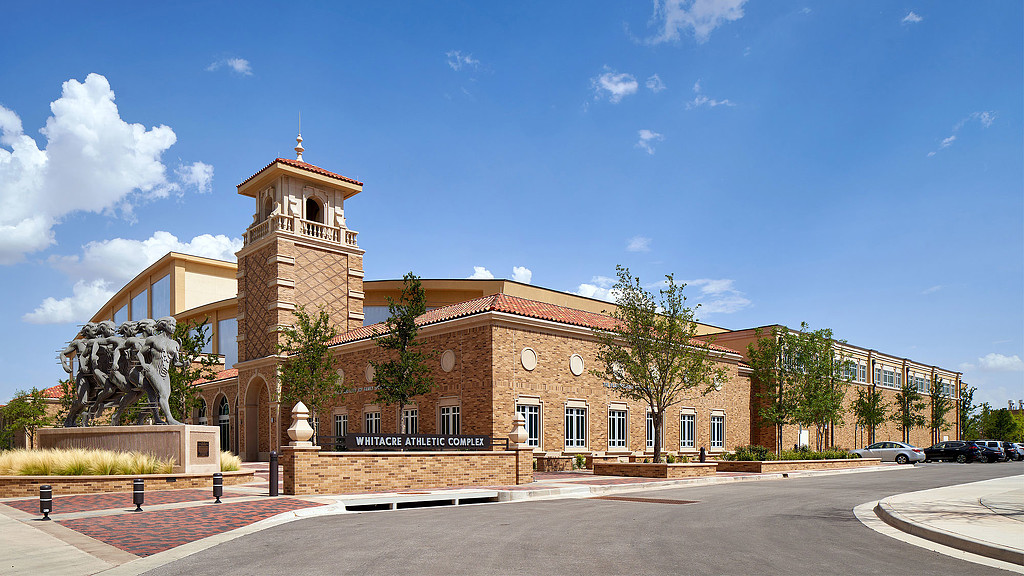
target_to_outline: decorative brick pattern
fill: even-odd
[[[131,492],[133,479],[144,478],[147,491],[208,487],[212,487],[212,474],[182,474],[177,475],[109,476],[0,476],[0,498],[21,497],[38,497],[39,485],[50,484],[54,495],[84,494],[106,492]],[[234,472],[224,472],[224,485],[242,484],[253,482],[253,470],[242,470]]]
[[[65,514],[103,510],[121,510],[129,507],[133,508],[131,492],[113,493],[85,494],[53,497],[53,513]],[[212,489],[191,489],[177,490],[147,491],[145,498],[146,505],[156,505],[213,500]],[[23,500],[7,501],[2,504],[33,514],[39,513],[39,502],[37,498]],[[225,497],[250,495],[243,492],[234,492],[225,490]]]
[[[594,462],[594,475],[657,478],[664,478],[669,479],[695,477],[714,476],[716,472],[716,463],[686,463],[678,464],[656,463],[610,463]]]

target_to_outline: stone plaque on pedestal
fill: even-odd
[[[160,458],[173,459],[174,463],[173,473],[211,473],[220,472],[220,429],[216,426],[184,425],[144,425],[140,426],[106,426],[38,429],[37,434],[37,445],[41,448],[79,448],[102,449],[123,452],[133,451],[153,454]]]

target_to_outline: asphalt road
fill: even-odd
[[[855,506],[896,494],[1024,473],[1023,463],[966,464],[920,464],[900,470],[642,491],[617,496],[696,502],[655,503],[596,499],[568,499],[362,513],[301,520],[238,538],[148,572],[153,575],[236,574],[665,574],[880,574],[885,575],[1002,574],[1006,572],[932,552],[878,533],[862,525],[852,513]]]

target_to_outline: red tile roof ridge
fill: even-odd
[[[280,162],[290,166],[302,169],[325,176],[361,186],[364,184],[358,181],[305,162],[292,159],[280,158],[274,160],[238,185],[240,187],[255,178],[274,164]]]
[[[238,376],[238,369],[234,368],[230,369],[226,369],[218,372],[208,379],[200,379],[195,382],[195,384],[200,384],[224,380]]]
[[[58,384],[45,389],[40,391],[45,398],[61,398],[63,395],[62,384]]]

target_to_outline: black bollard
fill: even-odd
[[[700,448],[699,455],[699,462],[701,463],[705,463],[706,461],[706,454],[705,449],[702,445]]]
[[[276,451],[271,451],[269,459],[269,496],[278,496],[279,491],[278,482],[278,455]]]
[[[215,498],[215,503],[221,503],[221,498],[223,495],[223,477],[222,473],[218,472],[213,474],[213,494]]]
[[[39,498],[40,502],[40,511],[43,515],[42,520],[46,521],[51,520],[48,515],[52,510],[52,490],[50,485],[42,485],[40,488],[40,494]]]
[[[133,482],[133,503],[138,507],[133,511],[138,512],[143,511],[141,507],[144,502],[144,479],[135,479]]]

